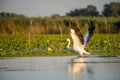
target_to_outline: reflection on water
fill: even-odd
[[[80,57],[82,58],[76,58],[72,59],[72,60],[68,65],[68,72],[71,73],[71,80],[80,80],[78,79],[87,80],[92,80],[92,79],[91,76],[92,78],[91,73],[93,75],[94,72],[93,71],[92,67],[87,65],[85,62],[88,60],[84,57]],[[89,76],[86,75],[90,74],[89,75]],[[85,76],[87,77],[84,77]]]
[[[80,58],[73,58],[69,64],[68,62],[68,71],[71,75],[71,80],[119,80],[120,78],[119,73],[120,75],[120,67],[117,66],[120,66],[120,56],[118,59],[117,57],[115,58],[116,57],[112,58],[106,57],[102,58],[96,57],[82,57]]]
[[[74,56],[71,56],[67,57],[26,57],[18,58],[20,57],[14,58],[10,58],[0,59],[0,80],[119,80],[120,78],[120,57],[116,58],[117,57],[112,58],[114,57],[101,58],[103,57],[83,57],[79,58]]]
[[[78,63],[80,62],[84,62],[85,60],[85,58],[83,57],[79,58],[76,58],[72,60],[74,61],[68,64],[68,71],[74,73],[74,74],[81,73],[85,70],[86,65],[83,63]]]

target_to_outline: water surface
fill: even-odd
[[[67,57],[24,57],[18,58],[20,57],[12,58],[8,58],[0,59],[0,80],[120,80],[120,57],[94,57],[96,56],[89,57],[85,57],[79,58],[75,56],[71,56]]]

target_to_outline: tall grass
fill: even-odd
[[[62,34],[69,33],[69,31],[68,31],[71,25],[70,23],[72,22],[76,23],[79,27],[83,28],[86,27],[86,29],[89,25],[90,20],[93,20],[95,24],[96,30],[95,28],[95,33],[106,33],[106,30],[108,34],[109,33],[120,33],[120,26],[119,28],[120,22],[120,17],[105,17],[107,18],[103,17],[56,17],[58,18],[50,17],[43,17],[45,18],[40,17],[32,18],[23,17],[20,17],[16,18],[1,18],[0,21],[0,34],[27,34],[29,33],[30,25],[31,18],[33,21],[32,20],[33,25],[32,30],[34,30],[34,33],[37,34],[61,34],[62,37]],[[84,32],[85,32],[84,28],[83,31]],[[107,28],[107,30],[105,29]],[[107,27],[106,26],[107,24]]]

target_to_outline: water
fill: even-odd
[[[120,57],[97,57],[93,56],[91,57],[79,58],[75,56],[71,56],[69,57],[24,57],[18,58],[20,57],[14,58],[8,58],[0,59],[0,80],[120,80]]]

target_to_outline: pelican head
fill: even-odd
[[[67,38],[66,41],[69,42],[70,42],[70,39]]]

